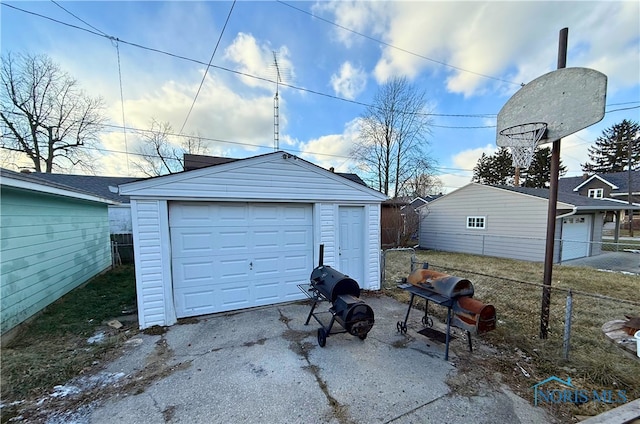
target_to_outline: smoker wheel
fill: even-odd
[[[433,327],[433,322],[432,318],[427,316],[423,316],[422,319],[422,324],[425,326],[429,327]]]
[[[326,345],[326,341],[327,335],[325,330],[323,329],[325,328],[319,328],[317,334],[317,338],[318,344],[320,347],[324,347]]]

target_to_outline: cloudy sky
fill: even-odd
[[[349,172],[354,168],[348,154],[358,133],[358,121],[380,86],[393,76],[404,76],[426,94],[433,117],[428,151],[447,192],[467,184],[480,154],[496,152],[496,115],[508,99],[524,84],[557,68],[559,31],[569,27],[567,67],[589,67],[608,75],[606,114],[602,121],[562,140],[561,159],[569,170],[567,176],[581,175],[580,164],[586,162],[588,146],[608,127],[625,119],[640,121],[640,1],[432,2],[337,1],[333,2],[268,1],[151,2],[147,1],[3,1],[0,7],[2,55],[11,52],[47,55],[76,78],[89,95],[105,98],[110,125],[104,135],[97,165],[101,175],[119,176],[136,175],[131,165],[139,137],[134,129],[148,129],[152,119],[170,123],[175,133],[198,134],[205,139],[210,154],[242,158],[274,151],[275,54],[283,82],[279,87],[279,148],[324,167]]]

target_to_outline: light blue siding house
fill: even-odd
[[[65,294],[111,266],[111,255],[108,210],[108,206],[115,202],[59,184],[39,180],[28,175],[0,169],[0,289],[1,333],[4,337],[8,332]]]

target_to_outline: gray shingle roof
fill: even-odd
[[[604,199],[597,199],[579,195],[571,191],[567,192],[563,192],[559,190],[558,193],[558,201],[575,206],[579,209],[586,210],[622,210],[629,209],[629,205],[622,202]],[[493,186],[498,188],[537,197],[549,200],[550,189],[544,188],[514,187],[510,186]],[[634,206],[634,209],[639,210],[640,206]]]
[[[140,178],[130,177],[109,177],[86,175],[54,174],[52,173],[31,173],[26,175],[34,180],[47,182],[62,185],[93,194],[100,197],[123,203],[129,203],[129,196],[123,196],[117,193],[110,192],[109,186],[117,187],[118,185],[140,180]]]
[[[595,175],[619,188],[612,190],[612,194],[620,193],[621,194],[626,194],[629,190],[629,173],[625,171],[626,172],[606,173],[599,173],[586,176],[559,178],[559,183],[558,188],[559,192],[573,192],[573,190]],[[640,191],[640,171],[631,171],[631,183],[632,191],[636,192]]]

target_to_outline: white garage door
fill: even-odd
[[[296,300],[305,297],[296,285],[307,282],[313,268],[312,205],[284,204],[217,203],[199,202],[195,203],[171,203],[169,210],[169,220],[171,238],[173,290],[177,317],[192,316]]]
[[[581,216],[577,215],[564,218],[562,226],[562,248],[561,259],[562,261],[589,256],[590,239],[591,217],[588,215]]]

